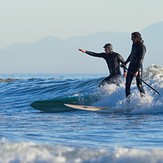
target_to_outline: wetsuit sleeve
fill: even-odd
[[[126,61],[124,62],[125,66],[129,61],[130,63],[131,54],[130,54]]]
[[[99,57],[103,58],[104,54],[105,53],[97,53],[89,51],[86,51],[85,53],[91,56],[98,57]]]
[[[120,62],[124,64],[125,62],[123,58],[120,54],[117,54],[117,58]]]
[[[118,61],[122,63],[123,64],[125,64],[125,62],[123,58],[120,54],[117,54],[117,57]],[[124,67],[124,72],[126,72],[126,69]]]
[[[132,49],[130,54],[124,64],[126,65],[129,61],[130,63],[131,57],[131,55],[133,51],[133,46],[132,44]]]

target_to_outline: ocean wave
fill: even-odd
[[[125,112],[131,108],[133,109],[131,113],[150,113],[154,114],[163,112],[163,98],[161,97],[153,90],[145,84],[143,84],[146,93],[144,97],[140,98],[138,89],[137,88],[135,80],[134,79],[131,87],[132,97],[129,104],[125,97],[125,78],[120,84],[120,86],[113,85],[105,85],[102,87],[98,87],[99,82],[104,79],[103,77],[90,75],[85,76],[79,75],[73,76],[75,75],[57,75],[53,77],[47,75],[37,76],[28,75],[16,76],[14,77],[9,80],[13,82],[4,82],[0,84],[0,88],[2,104],[6,104],[10,101],[13,105],[17,106],[19,104],[18,108],[28,105],[29,107],[31,103],[40,100],[59,100],[61,104],[63,104],[71,99],[75,96],[73,103],[87,105],[100,106],[105,107],[109,106],[118,108],[122,108]],[[163,67],[156,65],[151,65],[145,69],[143,75],[143,79],[151,86],[155,89],[162,95],[163,93]],[[6,107],[3,108],[6,110]]]
[[[1,144],[0,153],[0,162],[3,163],[1,162],[10,163],[8,162],[16,163],[20,162],[27,163],[42,163],[40,162],[49,163],[88,163],[88,162],[95,163],[102,163],[106,162],[119,163],[123,162],[142,163],[146,162],[150,163],[163,162],[163,150],[161,149],[156,148],[150,149],[144,149],[128,148],[114,147],[116,148],[112,150],[110,149],[99,149],[83,148],[85,147],[79,148],[70,146],[66,146],[47,144],[42,144],[31,142],[16,142],[18,143],[9,142],[2,140],[1,139],[0,146]]]
[[[147,85],[143,83],[145,90],[146,94],[142,97],[140,97],[139,92],[136,85],[136,81],[134,79],[131,88],[132,94],[130,98],[131,99],[125,98],[125,80],[121,83],[119,87],[115,86],[114,84],[112,85],[106,85],[102,88],[101,89],[99,95],[103,94],[102,95],[100,99],[91,105],[105,107],[110,106],[114,107],[113,112],[117,109],[121,108],[121,112],[125,113],[129,112],[129,114],[154,114],[163,113],[163,97],[161,96],[163,93],[163,68],[159,66],[155,65],[151,65],[144,71],[143,78],[146,82],[148,84],[153,88],[160,93],[160,95],[152,89]]]
[[[0,79],[0,83],[5,82],[13,82],[17,80],[18,79],[8,78],[6,79]]]

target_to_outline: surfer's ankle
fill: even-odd
[[[126,98],[128,98],[128,100],[131,96],[131,94],[129,94],[129,96],[128,94]]]
[[[142,97],[144,97],[145,93],[141,92],[140,95]]]

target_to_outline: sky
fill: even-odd
[[[91,34],[101,31],[108,31],[131,32],[137,30],[141,30],[148,26],[152,24],[163,20],[163,14],[162,10],[163,4],[163,0],[154,0],[156,1],[148,0],[82,0],[18,0],[0,0],[0,48],[3,48],[13,44],[28,42],[34,42],[45,37],[50,36],[59,37],[57,38],[66,39],[75,36],[79,36]]]

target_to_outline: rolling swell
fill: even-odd
[[[124,94],[125,80],[121,83],[120,87],[116,87],[113,85],[109,85],[111,86],[106,85],[100,89],[97,84],[104,78],[99,75],[92,76],[86,75],[78,75],[74,76],[68,75],[52,75],[32,75],[27,77],[27,75],[22,76],[18,75],[13,78],[9,76],[0,83],[0,94],[1,102],[1,110],[5,110],[9,111],[14,108],[16,110],[22,111],[22,108],[26,110],[32,109],[30,104],[36,101],[43,100],[56,100],[60,102],[55,104],[60,106],[66,102],[69,101],[73,103],[88,105],[109,106],[125,107],[125,92]],[[135,81],[133,81],[132,86],[133,97],[130,105],[135,105],[140,104],[144,107],[162,108],[163,104],[163,99],[159,97],[155,92],[145,85],[144,86],[146,93],[146,97],[143,102],[139,97],[139,93],[137,89]],[[163,68],[156,65],[152,65],[145,69],[143,76],[143,80],[144,80],[162,94],[163,94]],[[7,80],[9,77],[11,80]]]
[[[12,110],[13,108],[18,111],[18,110],[23,108],[27,109],[31,109],[30,104],[34,102],[34,101],[43,100],[51,100],[56,99],[60,101],[60,103],[65,103],[65,101],[74,101],[74,103],[78,103],[78,102],[86,104],[86,103],[89,104],[97,98],[93,98],[93,96],[97,96],[95,95],[96,89],[96,87],[100,79],[99,78],[93,79],[86,78],[80,79],[76,78],[70,79],[68,77],[65,79],[60,78],[56,75],[53,76],[57,76],[52,78],[50,77],[48,78],[43,76],[42,78],[36,77],[33,75],[35,77],[25,78],[24,78],[20,76],[13,78],[9,81],[4,79],[0,84],[0,97],[2,102],[1,103],[1,110],[6,110],[9,112],[10,108]]]

